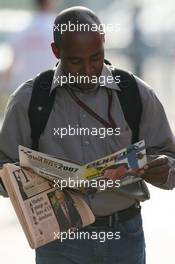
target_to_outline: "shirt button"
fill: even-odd
[[[89,145],[89,141],[85,141],[85,144],[88,145]]]
[[[86,118],[86,114],[83,114],[82,117],[85,118]]]
[[[42,106],[38,106],[37,110],[40,111],[42,111],[43,107]]]

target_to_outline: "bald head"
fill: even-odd
[[[99,19],[93,11],[85,7],[81,6],[77,6],[66,9],[59,13],[54,22],[53,33],[54,37],[54,41],[57,47],[61,47],[61,39],[64,33],[67,32],[82,32],[93,31],[93,32],[97,31],[101,34],[103,33],[102,30],[101,23]]]
[[[102,30],[99,30],[99,26],[102,25],[99,20],[95,13],[91,10],[84,7],[78,6],[72,8],[66,9],[63,11],[56,17],[54,25],[54,41],[51,45],[54,54],[56,58],[60,59],[62,68],[66,76],[70,73],[70,74],[74,76],[89,76],[88,80],[93,78],[91,76],[100,76],[103,67],[104,55],[104,35]],[[96,85],[88,81],[83,82],[85,83],[75,83],[79,88],[86,89],[92,88]]]

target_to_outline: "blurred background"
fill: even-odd
[[[164,106],[173,131],[175,132],[175,108],[174,104],[175,90],[173,87],[175,80],[175,4],[174,0],[139,0],[98,0],[94,1],[88,0],[71,1],[65,0],[36,1],[32,0],[14,0],[12,1],[0,0],[0,123],[2,122],[4,110],[9,96],[22,82],[34,76],[41,71],[54,66],[56,62],[50,48],[50,43],[52,40],[52,28],[54,19],[57,13],[67,7],[78,5],[84,5],[94,10],[100,18],[103,24],[119,24],[117,33],[106,31],[106,58],[119,68],[131,71],[151,85]],[[164,191],[149,185],[151,193],[151,199],[143,204],[143,221],[145,233],[147,249],[147,264],[175,264],[175,253],[174,249],[175,239],[175,196],[174,191]],[[4,198],[0,197],[0,258],[2,263],[13,264],[21,263],[21,260],[28,264],[35,263],[35,259],[34,250],[30,249],[9,200]]]

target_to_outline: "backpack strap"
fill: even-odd
[[[31,148],[35,150],[39,150],[38,149],[39,140],[40,136],[44,130],[48,120],[54,101],[56,92],[55,88],[51,94],[50,95],[50,91],[54,73],[54,70],[49,70],[41,73],[35,78],[33,86],[32,94],[29,106],[28,113],[30,123],[32,144]]]
[[[118,85],[121,91],[117,91],[118,97],[126,120],[132,132],[132,143],[139,141],[139,129],[142,113],[142,103],[137,83],[132,73],[127,72],[120,69],[112,68],[112,73],[115,79],[116,76],[120,76],[120,82]]]
[[[33,89],[28,111],[29,120],[31,129],[32,149],[38,150],[38,145],[40,136],[44,130],[46,126],[50,114],[53,106],[56,92],[56,88],[50,95],[50,91],[54,73],[54,70],[49,70],[39,74],[35,79],[33,86]],[[128,124],[132,131],[132,143],[139,141],[139,126],[141,118],[142,112],[142,104],[141,99],[136,81],[132,74],[122,70],[111,67],[112,73],[114,77],[120,76],[120,81],[119,85],[120,91],[117,91],[118,97],[126,120]],[[104,64],[112,65],[106,59]]]

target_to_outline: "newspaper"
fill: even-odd
[[[19,153],[20,165],[23,167],[30,168],[39,175],[47,179],[52,181],[61,180],[66,180],[70,179],[73,181],[77,182],[77,187],[79,181],[91,181],[106,178],[119,179],[121,187],[141,180],[139,174],[143,167],[147,162],[145,144],[144,140],[142,140],[110,155],[101,158],[84,165],[80,165],[74,162],[64,160],[55,158],[47,155],[43,153],[35,151],[20,145],[19,148]]]
[[[70,178],[73,182],[86,181],[92,183],[92,181],[97,182],[102,179],[115,181],[116,180],[121,181],[118,187],[119,191],[124,186],[131,186],[131,183],[141,181],[140,172],[145,164],[147,163],[145,145],[144,139],[110,155],[101,158],[84,165],[78,164],[74,162],[56,158],[19,145],[19,154],[20,166],[12,164],[5,164],[0,172],[1,177],[12,203],[29,243],[32,248],[36,248],[46,244],[54,240],[57,233],[56,240],[61,232],[67,232],[71,230],[77,231],[83,227],[89,225],[95,221],[95,217],[90,207],[86,190],[75,184],[72,189],[70,185],[60,189],[60,185],[55,184],[55,181],[66,181]],[[96,187],[95,191],[100,191]],[[91,186],[90,191],[92,190]]]
[[[142,180],[139,176],[143,168],[147,163],[145,144],[144,140],[143,140],[131,145],[129,145],[123,149],[110,155],[106,156],[102,158],[91,162],[85,165],[84,164],[83,178],[90,180],[102,178],[107,176],[107,178],[114,179],[119,179],[121,187]]]
[[[95,218],[88,204],[88,202],[85,196],[74,190],[68,189],[61,190],[53,186],[53,183],[35,173],[30,169],[24,169],[13,164],[5,164],[0,172],[0,175],[8,193],[19,220],[21,224],[30,246],[33,248],[37,248],[46,244],[58,238],[58,235],[55,238],[55,234],[61,234],[63,232],[67,232],[71,230],[77,231],[77,230],[94,222]]]

